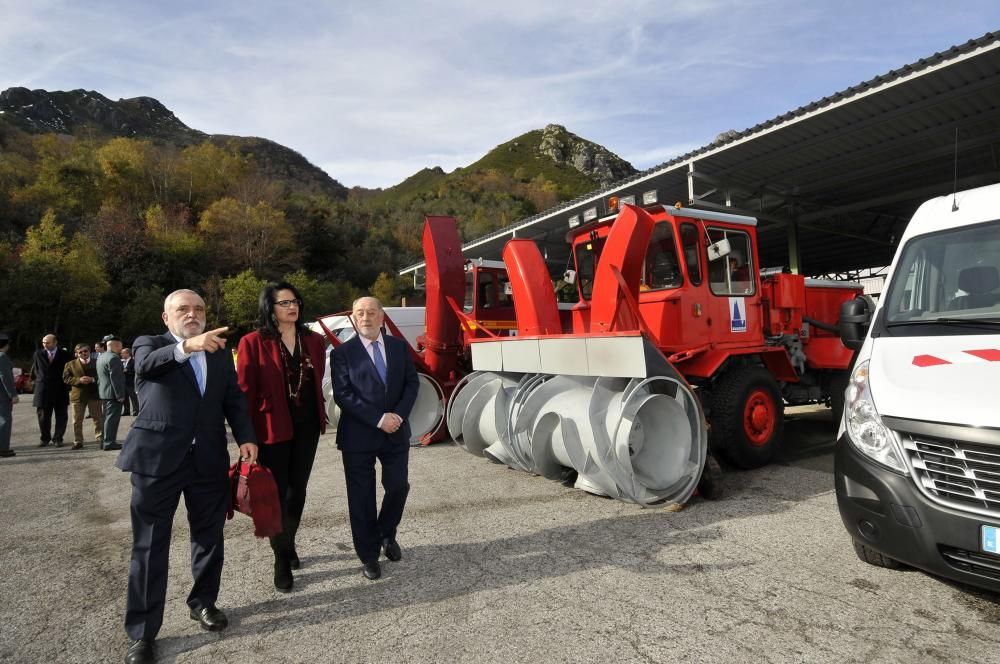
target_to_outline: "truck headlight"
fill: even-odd
[[[906,468],[894,439],[893,433],[885,427],[875,407],[869,385],[869,361],[864,361],[854,368],[845,396],[845,410],[846,430],[851,441],[860,452],[875,461],[899,472],[906,473]]]

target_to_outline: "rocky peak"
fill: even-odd
[[[96,92],[87,90],[59,91],[31,90],[21,87],[14,87],[0,92],[0,113],[4,119],[30,133],[52,133],[71,134],[86,127],[92,127],[103,133],[127,137],[146,137],[174,140],[181,138],[196,139],[204,135],[187,127],[168,109],[155,99],[148,97],[121,99],[115,102]]]
[[[537,151],[560,164],[568,165],[600,183],[601,186],[606,186],[638,172],[630,164],[605,148],[599,145],[581,138],[560,125],[550,124],[544,128]]]

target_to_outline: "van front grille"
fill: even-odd
[[[1000,518],[1000,448],[988,445],[936,438],[899,432],[916,485],[930,499],[953,508],[995,518]]]

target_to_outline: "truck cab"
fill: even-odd
[[[843,306],[842,342],[857,350],[846,392],[835,458],[837,506],[859,557],[870,564],[892,568],[905,564],[947,578],[1000,592],[1000,409],[997,397],[1000,386],[1000,184],[929,200],[918,209],[902,237],[879,302],[856,300]]]

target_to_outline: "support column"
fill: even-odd
[[[695,201],[694,182],[694,178],[693,174],[695,169],[695,165],[694,161],[690,161],[688,167],[687,179],[688,187],[688,205],[693,205]]]
[[[801,258],[798,239],[798,221],[793,219],[787,226],[788,255],[789,261],[789,268],[793,274],[801,274]]]

